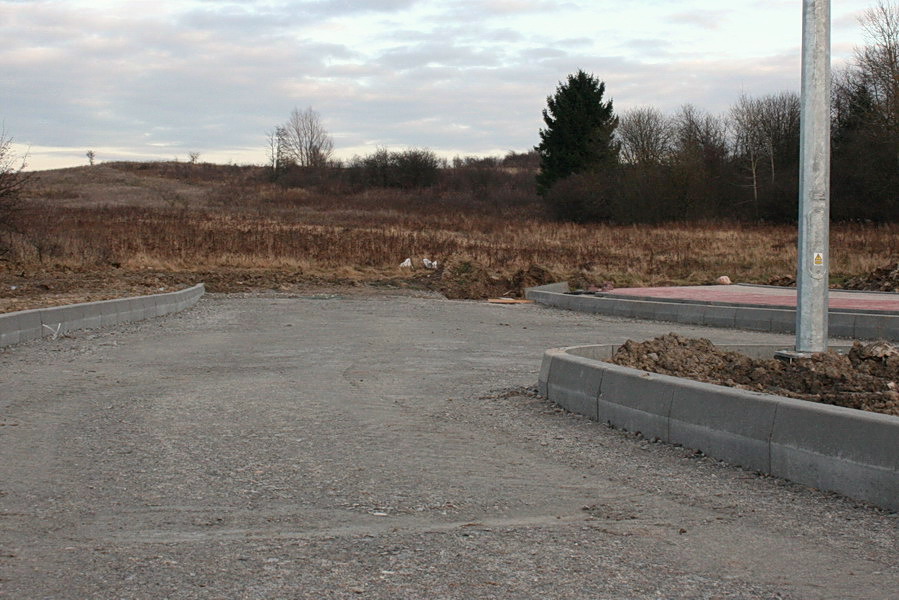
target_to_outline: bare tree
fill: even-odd
[[[29,176],[23,172],[26,165],[26,156],[20,156],[15,153],[12,147],[12,138],[6,135],[5,131],[0,130],[0,234],[8,234],[15,231],[13,220],[15,216],[20,192],[27,182]],[[9,248],[6,239],[0,238],[0,255],[8,253]]]
[[[773,183],[776,174],[782,163],[792,164],[798,160],[801,104],[799,96],[794,92],[783,92],[765,96],[760,99],[761,125],[761,136],[770,172],[770,178]]]
[[[266,133],[266,152],[268,161],[268,165],[271,169],[271,175],[275,179],[283,170],[287,161],[286,152],[286,131],[283,126],[278,125]]]
[[[899,219],[899,204],[895,201],[899,190],[899,2],[882,0],[865,12],[860,20],[865,36],[865,46],[857,49],[854,62],[835,78],[834,92],[833,169],[832,214],[837,218],[870,219],[878,221]]]
[[[652,107],[642,107],[626,111],[620,119],[616,134],[621,144],[622,161],[632,164],[660,164],[668,158],[671,150],[671,121],[659,111]]]
[[[761,102],[743,93],[730,111],[731,130],[733,134],[734,154],[747,170],[752,191],[752,201],[757,213],[759,200],[760,174],[760,166],[763,160],[765,149],[765,142],[763,134],[763,112]]]
[[[785,92],[754,98],[743,93],[730,111],[729,121],[733,144],[733,153],[736,163],[746,169],[752,194],[752,200],[757,217],[763,179],[774,185],[779,171],[786,165],[793,165],[798,157],[800,107],[799,96],[794,93]]]
[[[285,157],[296,165],[304,167],[321,167],[327,165],[333,151],[333,141],[321,122],[320,115],[310,107],[302,111],[295,108],[292,112],[288,120],[282,127],[283,139],[278,139],[283,142],[283,152]]]
[[[882,106],[886,121],[885,125],[896,127],[899,116],[899,2],[880,1],[876,6],[868,9],[860,20],[867,42],[866,46],[856,51],[856,63],[859,73],[867,82],[876,102]]]
[[[26,183],[27,177],[23,172],[26,165],[26,156],[19,157],[13,150],[12,145],[13,139],[6,135],[5,131],[0,130],[0,205],[5,206],[11,204]]]
[[[708,218],[718,213],[724,200],[723,186],[726,179],[729,157],[726,122],[721,118],[688,104],[681,107],[672,120],[673,139],[672,164],[675,186],[679,191],[679,203],[678,212],[682,218]]]

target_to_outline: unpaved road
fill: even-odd
[[[895,598],[899,589],[899,550],[896,515],[697,456],[686,448],[656,444],[555,409],[531,393],[544,348],[649,338],[671,330],[720,342],[793,341],[784,337],[583,315],[530,306],[502,306],[411,297],[206,297],[191,311],[139,324],[20,345],[0,353],[0,596],[8,599],[543,598]]]

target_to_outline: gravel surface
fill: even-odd
[[[508,306],[420,297],[320,294],[311,296],[209,296],[185,313],[136,324],[14,346],[0,352],[0,597],[13,599],[538,598],[893,598],[899,586],[898,516],[839,497],[729,466],[683,448],[645,440],[562,411],[533,393],[543,350],[558,346],[646,339],[671,331],[720,343],[792,343],[791,337],[626,320],[520,305]]]

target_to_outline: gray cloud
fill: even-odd
[[[732,11],[726,10],[707,10],[701,11],[695,10],[693,11],[676,13],[669,15],[668,20],[673,23],[693,26],[708,30],[718,29],[724,21],[728,19]]]
[[[536,143],[546,97],[566,75],[581,67],[604,80],[617,110],[648,104],[669,112],[687,101],[716,113],[725,110],[741,91],[757,94],[798,88],[798,52],[784,50],[751,60],[677,53],[663,31],[646,29],[637,34],[600,17],[608,13],[597,9],[595,31],[523,27],[516,17],[539,22],[560,11],[592,10],[591,4],[545,0],[493,0],[441,3],[407,0],[363,2],[186,2],[134,3],[135,9],[113,11],[73,2],[18,3],[0,0],[0,119],[19,142],[36,147],[69,147],[80,162],[87,147],[104,148],[117,156],[170,158],[190,151],[262,162],[265,132],[286,118],[293,107],[315,107],[334,136],[339,154],[373,149],[375,145],[426,146],[441,152],[477,153],[530,148]],[[724,11],[682,11],[676,22],[704,27],[726,20]]]

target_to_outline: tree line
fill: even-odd
[[[389,150],[381,147],[369,155],[342,161],[332,159],[333,143],[314,109],[294,110],[287,121],[268,133],[268,162],[272,178],[286,185],[336,184],[354,189],[370,187],[412,189],[437,187],[467,190],[523,202],[529,197],[542,201],[553,218],[580,222],[605,221],[624,223],[717,219],[778,222],[791,222],[797,219],[800,142],[800,97],[792,91],[760,96],[741,94],[726,113],[717,115],[688,104],[667,115],[652,107],[638,107],[616,115],[612,101],[605,99],[605,82],[581,70],[565,79],[547,99],[539,145],[531,153],[511,153],[503,158],[457,158],[449,162],[428,149]],[[882,1],[861,18],[866,42],[848,66],[834,77],[832,109],[831,217],[835,220],[883,222],[899,220],[899,3]]]
[[[742,94],[725,115],[714,115],[688,104],[669,116],[651,107],[636,108],[616,116],[611,100],[604,100],[605,83],[580,70],[559,84],[553,96],[548,97],[538,150],[541,161],[536,188],[556,218],[575,221],[653,222],[718,218],[783,222],[797,219],[800,121],[800,96],[787,92],[756,97]],[[867,42],[847,68],[835,76],[833,89],[831,215],[834,220],[899,221],[899,4],[881,2],[861,19]]]

